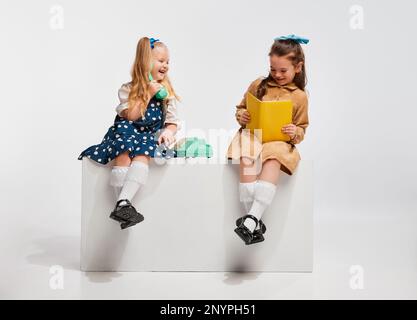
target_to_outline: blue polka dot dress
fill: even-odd
[[[176,151],[164,148],[163,145],[158,145],[158,138],[164,124],[163,103],[153,97],[150,101],[145,112],[144,116],[136,121],[130,121],[117,115],[113,124],[108,130],[100,144],[91,146],[82,152],[77,159],[81,160],[84,156],[101,164],[105,164],[111,161],[119,155],[128,151],[130,158],[140,155],[145,155],[153,158],[158,157],[169,158],[176,157]]]

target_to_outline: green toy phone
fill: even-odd
[[[168,95],[168,93],[165,87],[163,85],[160,90],[155,94],[155,97],[159,100],[164,100]],[[149,73],[149,81],[153,81],[153,78],[150,71]],[[153,67],[153,63],[151,66],[151,71]]]

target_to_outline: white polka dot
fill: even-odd
[[[155,106],[152,102],[151,106],[154,107]]]
[[[140,150],[140,147],[137,147],[136,149],[137,151]]]
[[[119,128],[122,126],[120,124],[116,126]]]
[[[135,142],[133,143],[138,144],[138,141],[136,140],[133,141]]]
[[[153,150],[153,146],[149,146],[149,149],[152,150]]]
[[[98,162],[101,162],[102,160],[103,159],[98,159]]]
[[[109,150],[110,153],[112,150],[112,148],[107,149]]]
[[[124,128],[128,128],[128,126],[126,125],[124,125]]]
[[[155,121],[157,119],[155,117],[151,117],[153,118],[151,119]]]
[[[145,140],[148,138],[145,136],[142,138]]]
[[[160,102],[157,102],[158,107],[160,104]]]
[[[121,145],[121,149],[124,149],[125,146],[123,145]]]
[[[147,113],[148,116],[150,116],[150,113]]]
[[[98,155],[98,152],[96,151],[95,150],[94,155]]]
[[[147,155],[150,153],[147,151],[143,152]]]
[[[144,127],[140,127],[140,130],[143,131],[144,129]]]
[[[116,150],[116,157],[119,153],[118,150],[117,152]]]

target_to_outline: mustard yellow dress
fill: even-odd
[[[242,130],[246,127],[242,125],[233,138],[227,150],[227,158],[230,160],[237,160],[244,156],[254,160],[260,158],[262,163],[269,159],[277,159],[281,164],[281,170],[290,175],[294,173],[301,157],[295,145],[301,142],[304,138],[308,124],[309,126],[308,113],[308,101],[307,94],[296,86],[293,82],[286,85],[280,85],[272,80],[267,82],[266,92],[262,99],[264,101],[269,101],[292,100],[293,104],[293,114],[292,123],[297,126],[295,136],[290,142],[282,141],[275,141],[263,143],[258,140],[253,134],[248,132],[250,130]],[[236,120],[246,109],[246,96],[249,91],[255,96],[258,87],[263,78],[259,78],[252,82],[239,105],[236,106]]]

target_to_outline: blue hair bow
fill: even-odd
[[[295,41],[300,44],[307,44],[309,41],[309,39],[303,38],[293,34],[286,36],[281,36],[274,39],[275,40],[291,40]]]
[[[150,45],[152,50],[154,47],[154,43],[160,41],[159,39],[150,38]]]

